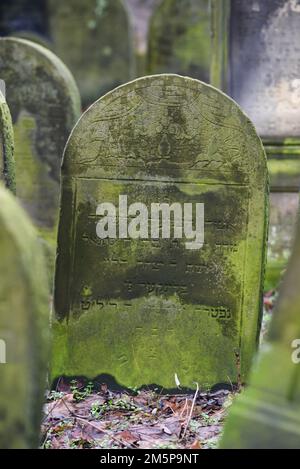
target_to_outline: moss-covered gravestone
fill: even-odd
[[[41,249],[35,231],[23,210],[19,207],[11,194],[0,186],[0,345],[0,449],[37,447],[39,443],[39,434],[43,398],[46,381],[49,339],[49,298],[46,286],[46,278]]]
[[[249,386],[232,406],[221,443],[223,448],[300,448],[300,308],[300,291],[299,287],[300,269],[300,224],[299,222],[296,240],[271,324],[268,339],[260,352],[252,373]]]
[[[14,152],[13,134],[13,130],[11,118],[9,110],[4,97],[0,90],[0,178],[9,189],[15,192],[15,169],[13,152]]]
[[[201,385],[236,382],[239,375],[245,380],[255,349],[260,320],[266,226],[267,186],[267,171],[264,151],[252,125],[235,103],[215,89],[196,80],[175,75],[158,75],[137,80],[115,90],[96,102],[83,116],[74,129],[66,148],[62,170],[62,191],[55,290],[55,306],[53,378],[63,375],[83,375],[92,378],[104,374],[111,375],[120,385],[133,387],[154,384],[168,388],[175,387],[174,376],[176,372],[183,387],[193,388],[196,381]]]
[[[147,66],[148,73],[179,73],[209,82],[210,55],[210,27],[209,4],[209,0],[164,0],[158,7],[152,19],[149,36],[149,46]]]
[[[254,123],[259,134],[263,139],[268,159],[268,164],[272,194],[268,272],[273,275],[285,267],[287,255],[291,248],[291,241],[295,226],[296,214],[295,208],[300,182],[300,50],[298,46],[300,41],[300,6],[297,0],[211,0],[213,32],[212,53],[211,83],[225,91],[239,103]],[[284,213],[288,204],[293,216],[294,223],[286,223]]]
[[[40,228],[46,230],[53,230],[56,224],[59,199],[60,175],[61,160],[64,147],[70,132],[80,114],[80,98],[73,78],[63,63],[50,51],[32,42],[26,40],[13,38],[0,38],[0,76],[6,83],[6,97],[12,116],[14,130],[17,196],[23,206],[31,216],[36,225]]]
[[[84,105],[86,106],[92,103],[106,92],[127,81],[133,76],[134,70],[132,37],[127,12],[121,0],[84,0],[71,0],[63,2],[59,0],[48,0],[48,11],[50,46],[57,55],[67,64],[74,75],[80,90]]]

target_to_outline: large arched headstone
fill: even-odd
[[[31,216],[36,225],[40,228],[52,230],[56,225],[59,200],[60,174],[60,169],[63,150],[70,132],[80,114],[80,98],[72,75],[62,62],[51,52],[41,46],[27,40],[12,38],[0,38],[0,77],[5,81],[6,89],[6,98],[11,112],[14,130],[17,196],[23,206]]]
[[[157,7],[152,19],[149,34],[149,46],[147,62],[147,72],[152,74],[157,73],[176,73],[193,77],[209,83],[210,61],[210,25],[209,4],[209,0],[163,0],[161,4]]]
[[[176,372],[182,386],[192,388],[196,381],[202,385],[235,382],[246,377],[255,348],[260,322],[266,230],[267,184],[266,158],[260,141],[251,123],[234,102],[217,90],[196,80],[173,75],[158,75],[134,81],[111,92],[95,103],[82,117],[72,132],[66,148],[62,170],[62,190],[55,292],[54,358],[52,376],[67,375],[84,375],[91,378],[107,373],[123,386],[154,384],[168,388],[175,387],[174,376]],[[203,205],[204,203],[204,246],[202,237]],[[159,209],[166,211],[162,222]],[[197,237],[191,232],[196,229]]]
[[[4,96],[0,90],[0,178],[8,188],[15,192],[15,178],[14,149],[13,129],[12,124],[10,113],[4,97]]]
[[[23,211],[18,205],[12,195],[2,187],[0,188],[0,345],[0,448],[4,449],[17,448],[37,448],[39,444],[39,438],[42,407],[46,382],[49,339],[49,296],[46,287],[47,283],[41,250],[34,228]]]

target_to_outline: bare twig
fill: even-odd
[[[197,387],[192,403],[192,404],[188,418],[187,422],[186,423],[184,432],[182,436],[182,439],[184,439],[189,425],[191,420],[195,404],[199,390],[199,386],[198,383],[195,383]]]

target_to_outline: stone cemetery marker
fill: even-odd
[[[48,0],[49,29],[50,45],[53,50],[67,65],[74,75],[79,86],[84,106],[91,104],[103,94],[117,86],[127,81],[134,76],[133,51],[131,33],[127,12],[122,1],[118,0],[109,1],[105,0],[98,1],[92,0],[70,0],[66,2],[59,0]]]
[[[270,250],[270,268],[273,269],[275,261],[281,271],[286,262],[285,255],[279,255],[284,240],[284,252],[290,252],[295,223],[279,223],[275,221],[281,219],[287,203],[295,221],[296,213],[295,208],[300,184],[300,66],[300,3],[295,0],[212,0],[213,35],[211,83],[225,91],[239,103],[254,123],[259,134],[263,139],[267,153],[272,193],[271,197]],[[281,193],[280,197],[273,194]]]
[[[8,188],[15,192],[15,175],[14,158],[13,154],[14,150],[13,137],[13,130],[10,113],[4,97],[0,90],[0,178]]]
[[[55,308],[53,377],[81,375],[91,378],[104,374],[109,375],[120,385],[134,387],[153,383],[168,389],[175,387],[174,374],[178,375],[182,387],[193,388],[196,381],[201,385],[236,382],[240,373],[245,380],[255,349],[260,320],[266,223],[267,175],[265,153],[252,125],[234,102],[217,90],[196,80],[173,75],[158,75],[137,80],[115,90],[98,101],[86,112],[73,130],[64,155],[55,293]]]
[[[11,111],[14,129],[17,196],[38,227],[45,229],[53,229],[56,223],[59,199],[60,173],[61,160],[65,143],[72,128],[80,114],[80,100],[76,85],[69,71],[59,59],[50,51],[32,42],[26,40],[13,38],[0,38],[0,76],[6,85],[6,98]]]
[[[149,73],[177,73],[183,75],[187,75],[208,82],[209,78],[210,56],[210,27],[209,4],[209,0],[164,0],[157,9],[152,19],[149,37],[149,47],[147,68]]]
[[[49,300],[46,284],[46,280],[41,249],[35,232],[26,215],[9,192],[0,187],[0,338],[0,449],[37,447],[39,443],[39,435],[42,406],[46,381],[48,352],[49,318],[48,304]]]
[[[300,317],[299,313],[300,301],[299,279],[300,275],[300,223],[299,225],[296,240],[271,324],[268,339],[258,356],[258,360],[253,370],[249,386],[232,406],[225,429],[221,447],[229,448],[300,448]]]

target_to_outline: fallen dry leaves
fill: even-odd
[[[172,448],[203,449],[215,447],[222,429],[222,425],[227,406],[231,401],[233,393],[227,390],[222,390],[210,393],[199,393],[192,395],[163,395],[150,390],[142,390],[135,394],[130,394],[126,392],[112,392],[104,384],[86,392],[71,390],[66,383],[61,383],[60,388],[55,392],[50,393],[44,409],[44,419],[42,427],[42,447],[55,449],[62,448],[128,448],[139,449]]]

